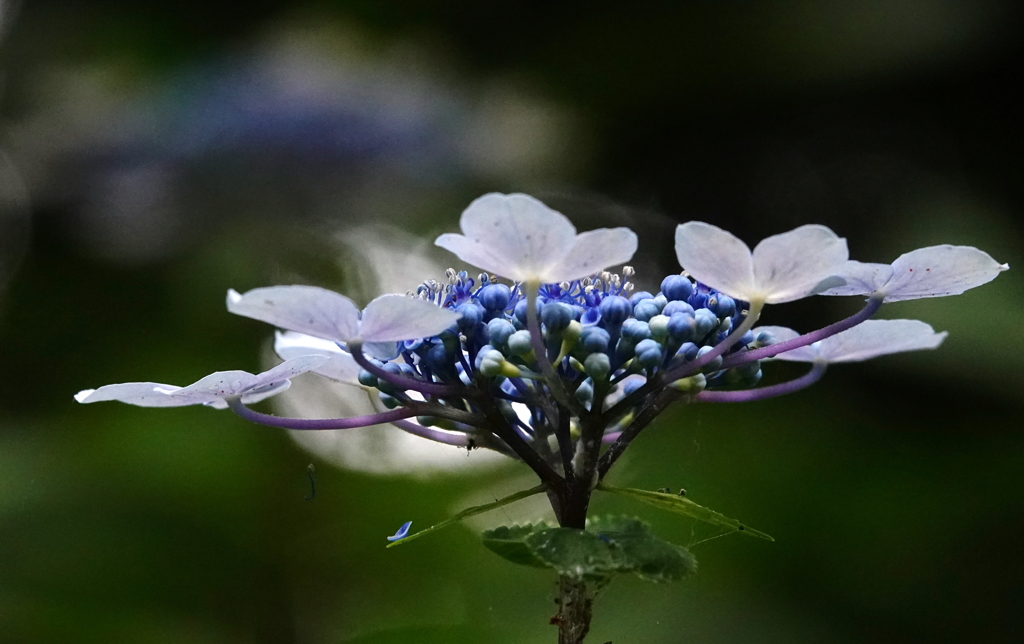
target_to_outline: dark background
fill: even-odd
[[[285,435],[209,409],[149,410],[113,404],[81,407],[71,399],[78,389],[137,379],[185,384],[217,369],[259,370],[270,329],[224,312],[224,290],[300,280],[371,298],[375,268],[408,263],[418,246],[397,244],[372,263],[344,242],[363,226],[386,223],[428,238],[457,226],[458,214],[473,197],[490,190],[531,192],[568,213],[580,228],[627,224],[641,235],[638,280],[649,287],[675,269],[670,236],[674,223],[698,218],[725,227],[750,242],[806,222],[824,223],[848,238],[855,259],[889,262],[902,252],[934,243],[974,244],[1016,267],[1022,248],[1020,156],[1021,13],[1017,2],[930,0],[730,3],[224,2],[2,2],[0,178],[0,642],[553,642],[554,587],[546,572],[512,567],[483,549],[473,531],[461,527],[388,551],[382,538],[407,519],[424,528],[476,499],[530,484],[516,466],[426,470],[369,450],[363,463],[337,468],[324,452],[307,452]],[[673,409],[644,435],[614,474],[614,482],[652,489],[680,485],[696,500],[774,535],[775,544],[732,536],[695,545],[699,574],[669,587],[619,579],[597,601],[594,642],[1007,642],[1021,639],[1023,486],[1021,283],[1015,270],[964,296],[887,305],[881,317],[920,317],[951,336],[938,351],[834,368],[816,388],[773,402]],[[769,309],[764,321],[805,330],[856,311],[856,301],[820,298]],[[715,533],[659,511],[599,497],[595,510],[639,513],[666,538],[691,545]],[[306,503],[308,463],[317,464],[318,495]],[[533,518],[512,506],[495,522]]]

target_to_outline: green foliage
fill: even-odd
[[[505,559],[517,564],[543,568],[549,564],[536,557],[524,541],[533,533],[549,529],[548,525],[543,523],[525,525],[503,526],[483,532],[483,545]]]
[[[477,506],[472,506],[460,512],[453,517],[424,530],[420,531],[400,540],[390,543],[385,547],[390,548],[410,541],[430,533],[455,524],[463,519],[483,513],[512,503],[544,491],[546,488],[543,484],[536,487],[514,493],[490,503]]]
[[[483,533],[484,545],[503,558],[521,565],[552,568],[560,574],[581,578],[606,580],[618,573],[633,573],[646,580],[657,582],[668,582],[678,580],[695,570],[696,563],[692,555],[683,548],[661,540],[652,535],[647,525],[636,518],[612,516],[592,519],[585,530],[557,527],[552,529],[544,523],[501,527]]]
[[[698,504],[683,496],[660,492],[654,492],[640,489],[615,487],[602,482],[598,484],[597,489],[635,499],[671,512],[684,515],[700,521],[741,533],[771,541],[775,541],[773,537]]]

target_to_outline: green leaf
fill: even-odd
[[[542,568],[547,567],[547,564],[534,555],[526,543],[526,539],[530,534],[551,528],[547,524],[543,523],[525,525],[503,526],[486,531],[482,534],[484,546],[496,554],[509,561],[516,564]]]
[[[770,535],[751,528],[735,520],[700,505],[683,496],[631,488],[620,488],[602,482],[598,484],[597,489],[635,499],[674,513],[685,515],[700,521],[770,541],[775,541]]]
[[[609,540],[612,547],[620,549],[620,556],[628,565],[630,571],[646,580],[665,583],[678,580],[696,570],[696,561],[690,552],[683,548],[654,537],[647,524],[636,518],[619,516],[594,517],[588,524],[588,531],[592,531]]]
[[[391,543],[385,547],[389,548],[403,544],[430,533],[455,524],[463,519],[489,511],[542,492],[546,490],[546,485],[542,484],[532,488],[517,492],[487,504],[467,508],[449,519],[428,528],[415,533],[405,538]]]
[[[631,572],[647,580],[658,582],[675,581],[693,572],[697,565],[691,553],[680,547],[663,541],[652,535],[647,524],[633,517],[615,516],[591,518],[586,531],[567,528],[550,528],[545,524],[505,526],[483,533],[484,545],[500,556],[516,564],[551,568],[562,574],[591,579],[609,579],[613,574]]]
[[[624,559],[619,549],[613,546],[609,541],[594,533],[576,529],[559,527],[533,533],[525,539],[526,545],[535,556],[546,565],[556,570],[559,574],[582,578],[603,578],[617,572],[625,572],[630,570],[631,564]]]

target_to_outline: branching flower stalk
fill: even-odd
[[[294,430],[338,430],[386,423],[426,439],[459,447],[493,449],[524,463],[539,477],[539,487],[463,513],[422,533],[541,491],[547,495],[558,525],[509,526],[485,533],[485,545],[514,562],[554,569],[558,573],[559,643],[578,644],[589,633],[595,592],[617,573],[630,572],[655,581],[672,581],[694,570],[695,562],[686,550],[655,538],[638,519],[589,517],[590,500],[596,489],[612,492],[751,536],[769,537],[680,496],[614,487],[604,481],[617,460],[663,410],[676,403],[748,402],[793,393],[819,380],[829,364],[862,360],[892,353],[937,347],[947,336],[916,320],[871,320],[885,302],[958,294],[992,280],[1006,267],[975,247],[935,246],[906,253],[889,266],[849,261],[846,242],[824,226],[807,225],[763,240],[752,250],[729,232],[699,221],[678,226],[675,243],[682,273],[665,276],[657,293],[634,290],[632,267],[609,271],[630,261],[637,249],[636,234],[625,228],[594,230],[578,234],[567,218],[527,195],[488,194],[474,201],[461,216],[462,234],[442,234],[435,243],[484,273],[449,270],[444,281],[427,280],[413,294],[380,296],[362,311],[343,295],[312,286],[280,286],[228,293],[228,311],[278,326],[275,348],[283,363],[259,375],[239,371],[217,372],[185,388],[149,382],[109,385],[77,394],[79,403],[115,400],[142,406],[167,407],[199,404],[229,409],[251,422]],[[285,418],[254,411],[248,406],[283,390],[302,372],[374,390],[382,411],[358,418],[318,419]],[[766,307],[814,295],[867,296],[865,308],[848,318],[804,335],[783,327],[755,326]],[[793,380],[760,387],[763,363],[773,359],[809,363],[810,370]],[[395,545],[417,538],[407,523],[389,539]]]

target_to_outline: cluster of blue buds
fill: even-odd
[[[605,404],[632,393],[652,376],[685,367],[723,342],[748,313],[748,305],[680,274],[665,277],[658,293],[633,290],[633,268],[625,265],[621,275],[605,271],[591,277],[539,286],[536,306],[545,352],[567,387],[584,408],[590,410],[596,388],[605,390]],[[486,272],[473,279],[466,271],[447,270],[447,284],[431,280],[421,285],[414,295],[456,312],[459,320],[437,336],[404,341],[395,360],[373,362],[386,372],[424,382],[478,382],[492,387],[509,419],[529,438],[552,434],[537,398],[544,395],[541,372],[528,327],[527,298],[520,284],[505,285]],[[761,379],[760,360],[723,369],[724,357],[747,349],[768,346],[775,341],[771,333],[746,331],[727,352],[703,365],[697,373],[672,383],[674,389],[697,394],[709,385],[753,386]],[[378,389],[382,403],[392,410],[403,403],[422,400],[415,391],[405,390],[361,368],[358,382]],[[420,422],[438,423],[437,419],[419,418]],[[519,410],[510,403],[521,403]]]

